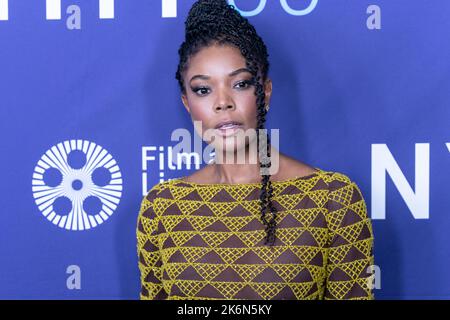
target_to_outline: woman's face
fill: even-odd
[[[257,116],[256,97],[254,93],[255,87],[250,84],[252,76],[246,67],[245,59],[237,48],[226,45],[222,46],[213,45],[202,49],[189,59],[187,69],[184,74],[184,81],[186,93],[181,95],[183,104],[191,116],[192,120],[202,122],[200,127],[195,126],[195,130],[206,142],[211,144],[216,150],[237,151],[245,147],[251,140],[237,138],[243,136],[237,133],[257,128]],[[217,129],[216,126],[222,121],[234,121],[240,123],[240,126]],[[272,90],[271,80],[267,79],[265,84],[266,106],[269,102]],[[206,130],[214,134],[214,139],[204,134]]]

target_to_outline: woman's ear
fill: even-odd
[[[188,104],[186,95],[184,94],[182,94],[181,97],[182,102],[185,108],[188,112],[189,113],[190,113],[190,109]]]
[[[272,82],[270,78],[267,78],[264,84],[265,98],[265,103],[267,106],[270,102],[270,100],[272,93]]]

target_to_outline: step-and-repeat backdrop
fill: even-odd
[[[182,153],[173,151],[182,134],[171,135],[176,129],[185,128],[184,133],[195,135],[191,118],[182,105],[175,73],[178,61],[178,48],[184,37],[184,21],[194,0],[42,0],[36,1],[0,0],[0,260],[0,298],[51,299],[138,299],[140,286],[136,247],[136,220],[142,196],[157,182],[190,174],[206,164],[195,150]],[[270,56],[273,93],[267,124],[268,129],[280,129],[279,147],[282,152],[316,167],[346,174],[360,186],[373,222],[375,238],[376,299],[409,299],[450,298],[450,231],[450,41],[450,2],[446,0],[230,0],[255,26],[267,44]]]

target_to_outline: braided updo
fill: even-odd
[[[265,129],[266,116],[265,95],[263,84],[266,80],[269,68],[267,49],[263,41],[249,21],[244,17],[231,5],[224,0],[198,0],[191,8],[185,23],[185,40],[178,50],[180,61],[176,72],[176,76],[182,93],[186,94],[186,88],[182,76],[188,66],[188,59],[203,48],[214,44],[221,45],[230,45],[238,48],[246,61],[246,65],[252,75],[251,81],[255,88],[257,115],[257,148],[259,156],[262,180],[262,186],[260,195],[261,211],[261,219],[265,226],[266,234],[265,244],[273,245],[275,241],[276,217],[276,211],[272,203],[273,188],[268,171],[271,165],[270,158],[270,138]],[[269,210],[272,219],[267,219]],[[266,147],[266,153],[262,152]]]

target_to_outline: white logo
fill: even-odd
[[[386,178],[386,174],[389,175],[404,201],[410,210],[415,219],[429,219],[430,205],[430,143],[415,143],[415,178],[414,189],[409,183],[404,173],[400,167],[386,144],[372,144],[372,162],[371,174],[372,178],[371,195],[372,204],[371,209],[372,215],[372,219],[386,219],[386,194],[387,187]]]
[[[288,0],[280,0],[280,3],[285,12],[291,15],[297,16],[301,16],[310,14],[316,7],[319,0],[307,0],[307,7],[303,9],[294,9],[289,5]],[[162,0],[162,18],[172,18],[177,17],[177,6],[178,0]],[[255,10],[247,11],[242,10],[236,5],[235,0],[228,0],[229,4],[234,6],[237,11],[243,16],[249,17],[254,16],[260,14],[264,10],[266,6],[267,0],[260,0],[258,5]]]
[[[113,214],[119,203],[122,193],[122,179],[119,166],[109,153],[99,145],[85,140],[71,140],[60,143],[46,151],[37,164],[34,170],[32,182],[33,197],[39,209],[46,218],[57,226],[70,230],[83,230],[92,228],[104,222]]]

